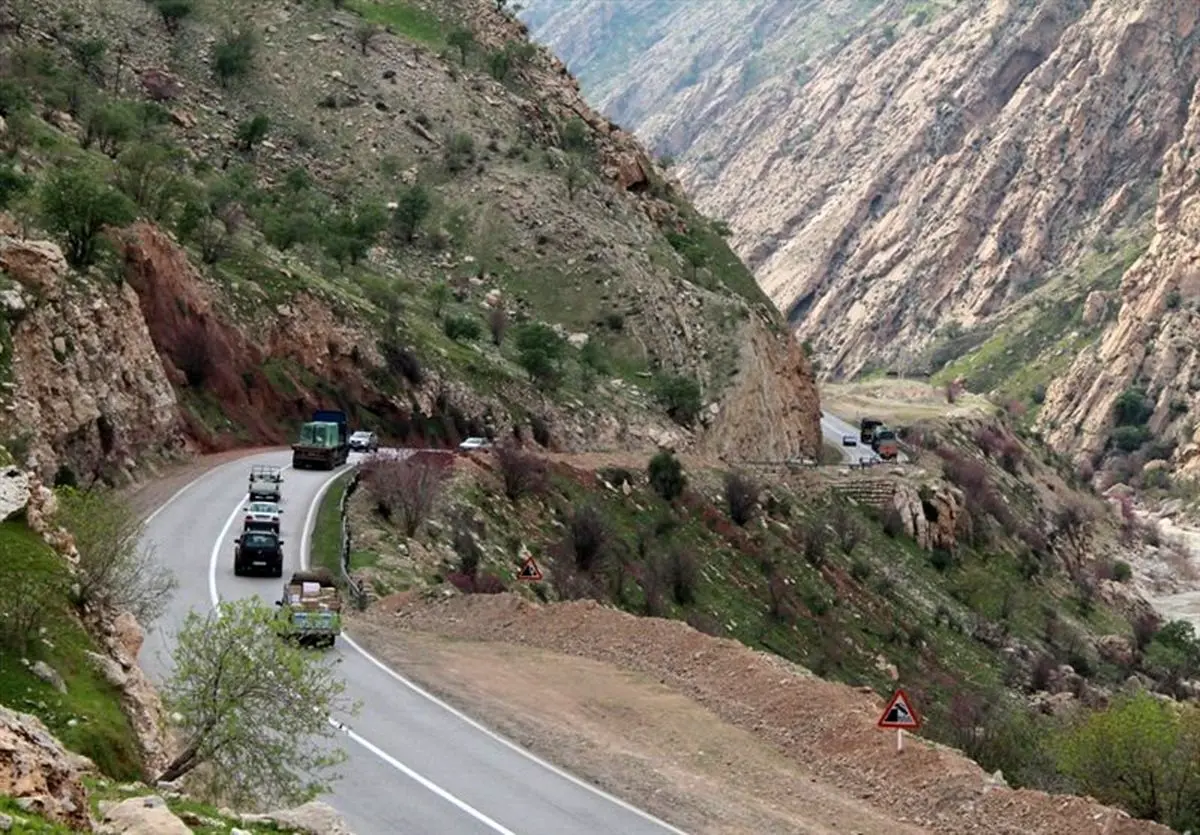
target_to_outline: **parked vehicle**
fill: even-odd
[[[284,586],[282,599],[275,604],[279,607],[279,617],[285,622],[284,635],[305,645],[333,646],[341,629],[341,596],[331,573],[324,569],[295,572]]]
[[[340,411],[318,410],[313,413],[312,420],[302,425],[298,441],[292,447],[293,451],[292,466],[296,469],[312,468],[331,469],[346,463],[350,449],[347,420],[345,413]]]
[[[378,450],[378,440],[375,432],[360,430],[353,433],[349,439],[349,446],[351,451],[356,451],[370,452]]]
[[[265,531],[245,531],[235,539],[234,560],[234,572],[238,577],[256,570],[280,578],[283,571],[283,541],[278,534]]]
[[[490,448],[492,445],[491,441],[483,437],[469,437],[460,443],[458,448],[462,451],[470,451]]]
[[[276,502],[250,502],[244,509],[243,531],[266,531],[276,533],[280,533],[281,516],[283,511]]]
[[[281,486],[283,479],[282,470],[279,466],[261,465],[253,465],[250,472],[248,490],[250,501],[279,502],[281,498]]]

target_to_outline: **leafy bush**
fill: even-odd
[[[669,583],[673,597],[676,603],[682,606],[691,604],[695,602],[695,593],[700,574],[698,561],[694,552],[682,547],[675,547],[669,553],[666,566]]]
[[[691,426],[699,415],[703,404],[700,384],[693,378],[682,375],[663,375],[656,382],[654,395],[666,410],[669,416],[678,423],[685,426]]]
[[[47,226],[65,239],[65,255],[71,265],[81,269],[90,265],[96,260],[99,234],[105,226],[120,226],[131,222],[135,215],[134,206],[127,197],[104,181],[98,171],[84,164],[54,168],[43,182],[39,192],[41,208]]]
[[[1114,445],[1123,452],[1135,452],[1144,445],[1150,436],[1149,429],[1144,425],[1123,425],[1115,428],[1111,436]]]
[[[407,242],[412,242],[421,224],[429,214],[432,204],[429,193],[420,184],[414,184],[401,191],[396,200],[396,207],[392,215],[392,226],[395,237]]]
[[[516,330],[515,339],[518,355],[518,361],[535,383],[544,388],[556,387],[561,377],[561,365],[566,343],[550,326],[543,323],[536,322],[523,325]]]
[[[270,120],[268,116],[260,113],[240,123],[237,127],[235,137],[238,145],[242,150],[249,151],[265,139],[270,129]]]
[[[648,478],[651,488],[662,498],[667,501],[672,501],[682,495],[687,483],[683,470],[682,465],[672,452],[662,450],[650,459],[647,469]]]
[[[443,322],[443,331],[448,338],[457,341],[477,341],[482,334],[482,327],[479,321],[472,317],[464,315],[447,317]]]
[[[1153,412],[1153,404],[1149,399],[1144,391],[1134,386],[1123,391],[1114,402],[1114,415],[1118,426],[1142,426],[1148,421]]]
[[[168,33],[173,36],[178,32],[180,25],[185,18],[191,15],[194,9],[193,0],[154,0],[154,4],[161,18]]]
[[[1129,564],[1126,562],[1118,560],[1112,564],[1112,577],[1115,581],[1124,583],[1132,579],[1132,570]]]
[[[444,165],[449,172],[456,173],[469,168],[476,160],[475,141],[470,134],[459,132],[446,137],[443,155]]]
[[[129,103],[121,101],[110,101],[100,105],[89,113],[85,122],[85,132],[81,142],[83,148],[90,148],[94,143],[106,156],[115,157],[122,145],[135,137],[139,131],[139,122],[137,114]]]
[[[247,29],[234,32],[227,32],[213,50],[212,67],[219,84],[224,88],[231,81],[248,75],[252,69],[258,46],[258,38],[252,30]]]
[[[569,520],[570,543],[574,557],[576,566],[580,571],[589,572],[595,569],[603,556],[609,537],[608,528],[599,510],[594,505],[586,504],[575,509]]]

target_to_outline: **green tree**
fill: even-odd
[[[1173,688],[1177,688],[1182,681],[1200,676],[1200,643],[1192,623],[1182,620],[1174,620],[1161,627],[1154,635],[1145,650],[1143,662],[1146,668]]]
[[[117,158],[116,185],[145,211],[148,216],[156,220],[162,220],[170,214],[175,202],[183,193],[181,176],[185,158],[181,149],[152,142],[140,142],[127,147]]]
[[[468,29],[460,27],[451,31],[447,36],[446,40],[448,45],[459,50],[462,63],[465,67],[470,51],[474,48],[475,40],[473,33]]]
[[[586,181],[586,169],[574,155],[568,157],[564,170],[564,180],[567,188],[567,192],[569,201],[573,201],[578,189]]]
[[[482,334],[482,325],[478,320],[472,317],[463,315],[464,316],[452,316],[445,319],[443,323],[443,329],[446,336],[452,340],[465,342],[478,340]]]
[[[685,427],[692,425],[698,417],[703,404],[701,389],[699,384],[693,377],[670,374],[659,377],[655,385],[655,396],[671,418]]]
[[[397,205],[392,216],[392,225],[395,236],[407,242],[413,241],[421,224],[428,215],[432,207],[432,202],[429,194],[424,187],[419,184],[414,184],[401,191],[396,200]]]
[[[176,226],[176,230],[181,239],[194,244],[199,248],[202,261],[207,264],[215,264],[228,254],[244,221],[243,201],[246,197],[248,188],[235,171],[228,176],[210,181],[195,189],[185,199]]]
[[[178,31],[183,20],[192,14],[194,7],[193,0],[155,0],[154,4],[169,35],[174,36]]]
[[[82,268],[92,265],[96,258],[99,234],[105,226],[120,226],[130,223],[135,217],[135,207],[125,195],[105,182],[97,171],[87,165],[78,164],[52,170],[43,182],[38,194],[41,210],[48,228],[62,236],[66,245],[66,258],[73,267]]]
[[[251,118],[240,123],[236,132],[236,138],[239,148],[245,151],[250,151],[258,144],[265,139],[270,128],[270,118],[264,114],[256,114]]]
[[[129,611],[144,626],[149,626],[163,613],[178,585],[174,574],[154,557],[152,550],[142,545],[143,523],[127,502],[112,490],[94,489],[83,491],[67,487],[59,489],[56,520],[72,534],[79,552],[79,561],[76,576],[78,602],[83,605],[96,604],[114,612]]]
[[[123,144],[131,140],[140,132],[141,126],[138,114],[128,103],[120,101],[110,101],[101,104],[89,113],[86,120],[84,136],[81,145],[87,149],[94,143],[106,156],[115,156]]]
[[[648,479],[652,489],[662,498],[667,501],[672,501],[681,495],[686,487],[687,480],[680,462],[670,451],[662,450],[650,459],[647,468]]]
[[[320,218],[306,205],[302,204],[298,206],[282,205],[266,209],[260,219],[260,227],[266,240],[273,246],[285,251],[297,245],[310,243],[318,238],[321,230]]]
[[[578,116],[572,116],[562,127],[560,139],[562,148],[570,152],[585,152],[590,151],[592,147],[590,131],[587,124]]]
[[[336,211],[327,225],[323,243],[326,254],[335,260],[342,269],[346,264],[355,265],[366,255],[378,235],[387,226],[387,217],[383,208],[373,201],[367,201],[354,206]]]
[[[100,38],[92,38],[73,42],[70,46],[70,50],[74,58],[88,78],[98,85],[102,85],[104,80],[103,65],[104,58],[108,50],[108,45],[106,41]]]
[[[251,29],[226,33],[215,49],[212,58],[212,67],[219,84],[225,88],[231,80],[243,77],[252,70],[258,45],[257,37]]]
[[[1058,746],[1058,764],[1063,773],[1075,780],[1081,790],[1105,803],[1121,806],[1133,816],[1159,821],[1179,831],[1193,829],[1200,824],[1200,773],[1194,766],[1200,759],[1200,713],[1195,706],[1164,702],[1147,693],[1139,693],[1113,702],[1106,710],[1092,713],[1063,735]]]
[[[544,388],[553,388],[557,386],[562,374],[562,362],[566,343],[551,326],[539,322],[525,324],[516,329],[515,341],[518,352],[518,361],[538,386]]]
[[[183,749],[157,779],[171,781],[192,773],[201,766],[212,791],[233,803],[284,804],[303,802],[328,789],[329,770],[344,761],[345,753],[328,745],[338,731],[329,723],[330,713],[355,709],[344,699],[344,683],[334,674],[333,661],[283,640],[282,623],[273,609],[254,598],[223,602],[204,616],[191,611],[180,629],[173,654],[174,670],[162,694],[168,710],[176,716]]]

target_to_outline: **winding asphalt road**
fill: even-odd
[[[324,798],[340,812],[356,835],[683,835],[682,831],[654,818],[529,754],[395,673],[343,634],[331,652],[347,683],[347,696],[364,705],[358,717],[332,717],[345,725],[343,742],[349,756],[331,795]],[[284,579],[235,577],[232,568],[233,544],[246,495],[248,473],[251,464],[289,465],[290,451],[255,454],[213,469],[181,490],[147,520],[145,539],[177,574],[180,586],[169,610],[149,633],[140,658],[149,676],[160,682],[168,670],[171,640],[189,610],[207,611],[217,600],[259,596],[269,604],[280,597],[283,582],[306,556],[316,511],[323,493],[342,470],[333,472],[285,470],[283,492]]]
[[[860,429],[828,412],[822,411],[820,424],[824,442],[841,450],[844,461],[857,464],[864,458],[873,463],[877,463],[883,460],[869,445],[859,443],[851,447],[843,446],[842,439],[844,435],[853,436],[858,442],[860,437]]]

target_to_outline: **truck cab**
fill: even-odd
[[[863,418],[860,422],[860,441],[864,444],[873,444],[875,433],[877,428],[883,426],[883,421],[871,418]]]

